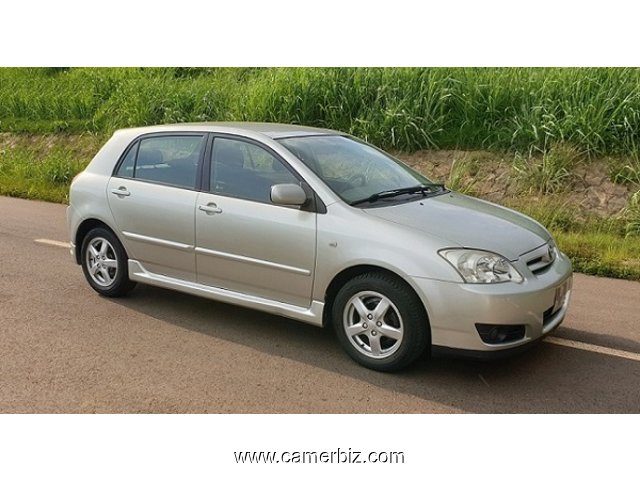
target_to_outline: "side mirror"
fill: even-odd
[[[286,206],[301,206],[307,202],[307,195],[301,186],[296,184],[278,184],[271,186],[270,192],[271,200],[274,204]]]

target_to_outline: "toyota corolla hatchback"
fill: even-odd
[[[103,296],[125,295],[138,282],[172,289],[300,320],[318,326],[333,326],[341,344],[353,359],[371,369],[390,371],[405,367],[426,351],[445,350],[473,356],[494,356],[522,349],[556,328],[566,315],[573,273],[569,259],[559,251],[548,231],[534,220],[511,210],[448,190],[371,145],[340,132],[292,125],[237,123],[204,123],[118,130],[71,185],[68,221],[72,254],[92,288]]]

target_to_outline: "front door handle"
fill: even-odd
[[[127,188],[123,186],[117,189],[113,189],[112,188],[111,193],[119,196],[129,196],[132,194],[126,189]]]
[[[222,209],[218,207],[215,203],[210,203],[206,205],[199,205],[199,210],[203,211],[207,214],[209,215],[218,214],[222,213]]]

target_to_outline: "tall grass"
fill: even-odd
[[[623,184],[640,184],[640,151],[636,151],[622,158],[613,159],[609,161],[609,177],[613,182]]]
[[[634,240],[640,244],[640,241],[638,241],[638,237],[640,237],[640,190],[631,196],[627,210],[628,222],[626,226],[626,231],[627,237],[636,237]]]
[[[580,155],[575,149],[566,144],[555,144],[547,150],[535,152],[531,151],[527,156],[516,154],[513,166],[516,176],[521,186],[530,191],[534,191],[541,194],[557,193],[569,189],[572,183],[572,169],[580,160]]]
[[[640,151],[640,69],[590,68],[218,68],[105,69],[85,68],[57,69],[6,69],[0,69],[0,130],[42,132],[69,131],[89,131],[109,133],[118,127],[182,121],[241,120],[299,123],[335,128],[363,137],[383,147],[410,150],[435,147],[509,149],[526,152],[533,148],[544,150],[553,143],[567,143],[588,154],[626,155]]]
[[[63,203],[68,201],[69,184],[75,175],[84,169],[98,149],[103,139],[90,136],[77,137],[66,137],[62,135],[24,138],[16,143],[6,141],[5,137],[0,137],[0,195],[44,200]]]
[[[508,206],[513,207],[537,220],[550,230],[562,251],[570,257],[575,271],[588,274],[635,280],[640,280],[640,243],[637,235],[640,235],[640,211],[639,207],[640,191],[636,195],[637,201],[632,198],[627,214],[614,217],[602,218],[594,216],[580,216],[574,209],[560,203],[552,197],[546,197],[537,202],[531,202],[524,199],[508,202]]]
[[[477,160],[462,157],[454,159],[446,182],[447,187],[452,190],[469,195],[474,195],[477,182],[478,166]]]
[[[0,152],[0,195],[6,195],[18,197],[44,200],[63,203],[68,200],[69,185],[74,176],[86,166],[84,162],[71,156],[65,151],[52,152],[46,159],[39,161],[31,155],[21,152],[15,155]]]

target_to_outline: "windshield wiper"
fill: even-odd
[[[353,206],[364,203],[372,203],[384,198],[389,198],[407,194],[422,193],[424,197],[428,193],[440,192],[445,190],[445,184],[429,184],[427,185],[421,184],[416,186],[393,189],[375,193],[366,198],[353,201],[349,204]]]

